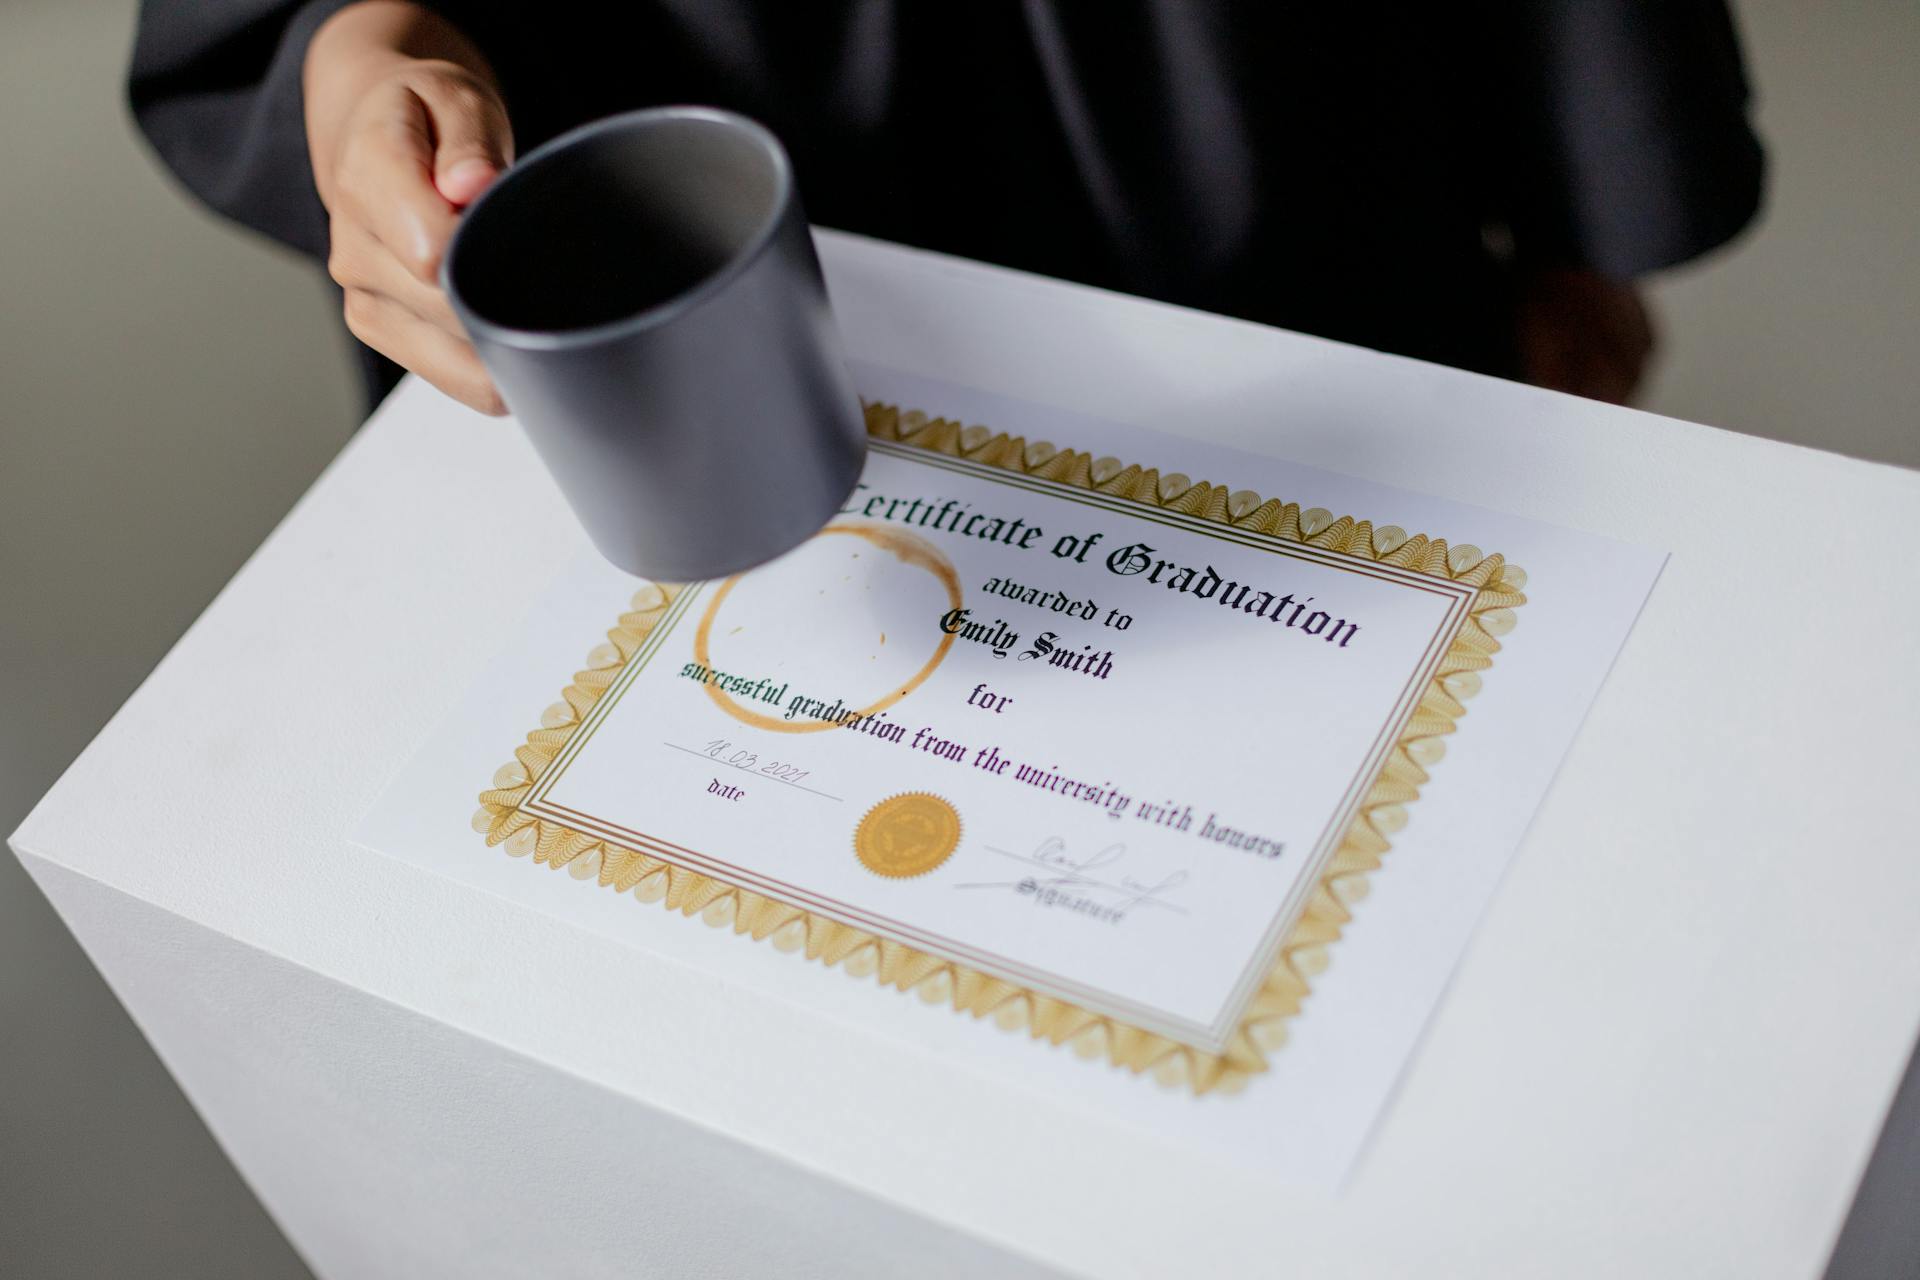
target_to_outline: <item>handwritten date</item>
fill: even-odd
[[[799,783],[808,776],[809,771],[792,764],[771,760],[762,764],[756,752],[738,747],[730,740],[716,739],[705,743],[700,753],[732,767],[762,774],[781,781]]]

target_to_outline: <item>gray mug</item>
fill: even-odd
[[[485,366],[601,554],[627,572],[666,582],[724,577],[772,559],[810,537],[835,514],[856,483],[867,453],[862,411],[847,372],[789,160],[772,133],[744,117],[711,108],[671,107],[613,116],[557,137],[514,164],[465,214],[445,255],[441,283]]]

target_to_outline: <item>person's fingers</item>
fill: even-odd
[[[380,90],[380,100],[363,109],[366,116],[343,145],[335,188],[335,218],[363,226],[419,280],[433,282],[458,213],[433,185],[433,134],[430,114],[424,101],[408,88],[396,85]]]
[[[506,165],[512,153],[511,130],[498,96],[469,73],[451,63],[420,63],[403,80],[380,91],[380,98],[362,109],[363,121],[350,137],[342,155],[337,193],[345,217],[367,228],[417,280],[434,284],[443,254],[457,222],[459,209],[476,197]]]
[[[1575,339],[1575,330],[1548,325],[1531,346],[1525,370],[1528,382],[1552,390],[1613,403],[1624,403],[1637,382],[1638,360],[1626,358],[1609,343],[1593,341],[1583,344]]]
[[[1640,385],[1657,343],[1651,317],[1632,282],[1611,279],[1591,271],[1547,271],[1527,282],[1517,314],[1521,370],[1528,380],[1543,387],[1615,403],[1628,403]]]
[[[433,178],[440,195],[458,208],[471,203],[512,160],[511,128],[503,104],[488,86],[453,64],[422,64],[408,76],[408,85],[428,109],[433,136]]]
[[[1566,348],[1559,365],[1552,370],[1552,378],[1541,383],[1549,388],[1613,404],[1628,404],[1638,386],[1644,366],[1644,356],[1623,347],[1616,340],[1597,335],[1586,345]]]
[[[1623,286],[1619,301],[1619,317],[1615,326],[1615,345],[1622,358],[1631,363],[1636,370],[1645,370],[1658,346],[1658,333],[1651,313],[1638,291],[1630,286]]]
[[[415,277],[372,233],[346,220],[337,218],[332,225],[328,273],[345,292],[358,290],[388,298],[454,338],[465,340],[466,335],[441,288]]]
[[[1648,369],[1656,343],[1652,319],[1637,290],[1631,283],[1601,280],[1604,295],[1593,309],[1598,317],[1591,388],[1586,394],[1612,403],[1627,404],[1633,399]]]
[[[1573,361],[1565,329],[1541,308],[1527,307],[1521,313],[1519,339],[1522,371],[1528,382],[1553,390],[1573,391],[1574,376]]]
[[[349,290],[346,296],[345,313],[349,329],[365,344],[417,374],[453,398],[485,414],[500,416],[508,410],[468,342],[451,336],[390,299],[361,290]]]
[[[1626,357],[1617,351],[1597,352],[1580,364],[1575,380],[1574,393],[1599,401],[1620,405],[1628,404],[1638,384],[1640,375],[1640,357]]]

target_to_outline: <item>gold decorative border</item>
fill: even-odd
[[[1223,1052],[1209,1053],[809,911],[526,813],[519,807],[532,786],[637,651],[680,587],[645,585],[555,703],[482,794],[472,825],[491,845],[611,889],[752,937],[897,989],[1048,1042],[1200,1094],[1238,1092],[1286,1040],[1288,1020],[1299,1012],[1373,871],[1377,870],[1455,727],[1524,600],[1525,573],[1496,554],[1292,503],[1120,462],[884,404],[865,406],[870,436],[1472,586],[1479,592],[1424,693]]]

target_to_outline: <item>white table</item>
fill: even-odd
[[[901,368],[1669,548],[1674,555],[1354,1177],[1341,1194],[1308,1194],[1079,1116],[1041,1113],[959,1065],[851,1032],[722,984],[668,955],[622,946],[349,844],[348,831],[514,629],[527,600],[583,540],[522,438],[409,382],[362,432],[21,828],[12,843],[268,1207],[315,1268],[328,1276],[1092,1274],[1816,1276],[1824,1263],[1920,1025],[1920,577],[1912,555],[1920,475],[1607,407],[1236,322],[828,234],[822,250],[852,353]],[[772,1077],[752,1065],[770,1039],[790,1066]]]

